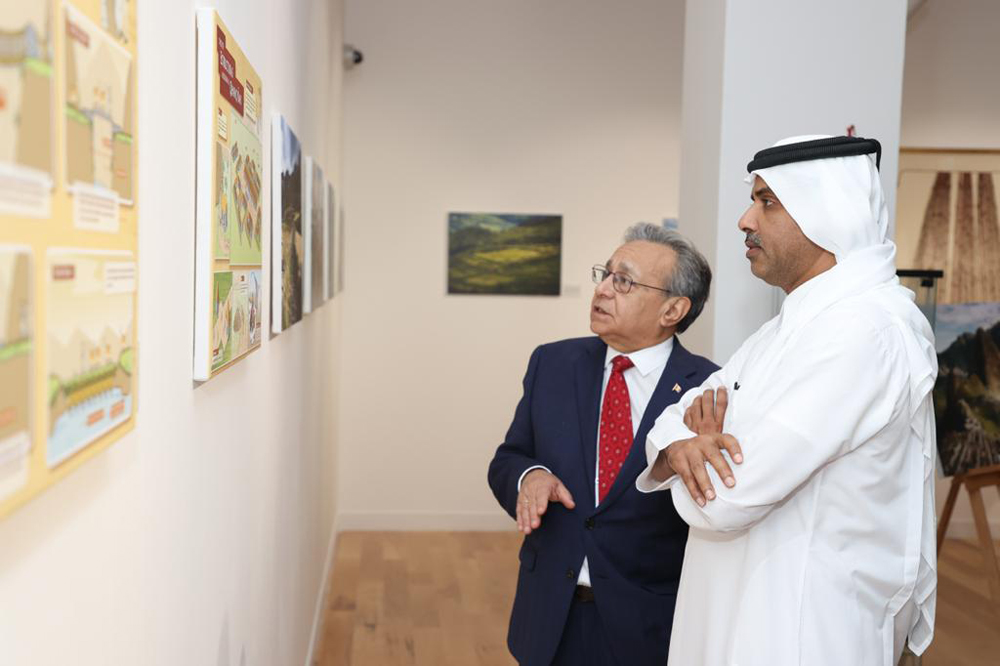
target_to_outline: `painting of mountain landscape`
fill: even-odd
[[[560,290],[562,217],[554,215],[535,215],[468,213],[450,213],[448,221],[448,293],[453,294],[559,295]]]
[[[939,306],[936,313],[939,371],[934,393],[939,452],[944,475],[961,474],[971,470],[1000,464],[1000,303],[970,303]]]

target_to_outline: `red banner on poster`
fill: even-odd
[[[67,18],[66,21],[67,35],[69,38],[79,42],[85,47],[89,47],[90,43],[89,34],[82,28]]]
[[[224,32],[217,27],[218,68],[220,77],[220,93],[243,117],[244,109],[244,88],[237,78],[235,61],[226,48],[226,41]]]

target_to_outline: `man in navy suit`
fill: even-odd
[[[682,235],[651,224],[637,224],[626,231],[624,242],[604,265],[593,267],[595,289],[590,311],[591,329],[598,337],[571,339],[540,346],[532,353],[512,424],[489,466],[488,482],[499,503],[515,519],[525,536],[520,552],[520,571],[508,635],[508,648],[522,666],[661,666],[666,663],[674,607],[688,529],[676,512],[668,493],[643,494],[636,489],[636,477],[646,466],[644,439],[659,414],[690,388],[701,384],[718,366],[685,350],[676,337],[696,319],[708,297],[712,271],[702,255]]]

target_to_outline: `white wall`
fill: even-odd
[[[881,168],[883,183],[894,184],[896,173],[903,57],[905,3],[846,0],[836,3],[805,3],[798,0],[770,0],[761,4],[736,0],[700,0],[688,3],[684,69],[682,163],[686,166],[681,175],[681,218],[699,222],[694,240],[705,249],[714,269],[716,290],[703,328],[711,330],[713,356],[722,363],[755,331],[776,313],[779,291],[752,276],[745,255],[744,236],[736,226],[750,202],[745,168],[754,153],[785,137],[807,134],[842,134],[853,123],[861,136],[876,136],[883,145]],[[893,211],[894,192],[887,191],[889,210]],[[845,48],[844,35],[850,35],[850,48]]]
[[[979,148],[1000,149],[1000,86],[996,86],[997,66],[1000,61],[1000,42],[997,38],[997,27],[1000,23],[1000,4],[993,0],[927,0],[911,17],[908,23],[902,111],[901,145],[906,147]]]
[[[138,426],[134,432],[0,524],[0,664],[150,664],[177,665],[304,664],[332,526],[335,465],[333,429],[339,368],[339,303],[330,304],[202,387],[191,383],[192,351],[194,212],[195,7],[198,2],[138,0],[138,120],[140,241]],[[342,6],[338,0],[304,0],[278,3],[265,0],[219,0],[220,14],[262,76],[265,111],[282,110],[309,151],[318,157],[336,184],[340,173],[340,65]],[[265,179],[264,211],[269,211],[269,179]]]
[[[677,213],[679,103],[683,30],[683,0],[631,0],[626,3],[572,0],[484,2],[461,0],[347,0],[345,39],[365,51],[365,63],[345,75],[345,180],[348,251],[342,349],[339,498],[340,524],[346,527],[512,527],[486,487],[486,468],[512,417],[530,351],[541,342],[589,334],[590,266],[609,257],[629,223],[659,220]],[[448,211],[555,213],[563,215],[563,297],[446,296]]]
[[[1000,24],[1000,4],[994,0],[928,0],[911,17],[908,25],[902,108],[901,145],[905,147],[1000,149],[1000,88],[996,84],[996,68],[1000,60],[1000,42],[997,38],[996,26]],[[975,535],[967,493],[961,491],[948,531],[949,536],[971,537]],[[996,493],[984,491],[983,495],[994,538],[1000,538],[1000,500]],[[939,507],[943,504],[951,481],[946,480],[938,483],[937,496]]]

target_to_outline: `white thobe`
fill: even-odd
[[[927,562],[928,529],[933,530],[933,478],[927,444],[912,436],[917,431],[934,433],[929,394],[912,406],[905,343],[892,313],[861,296],[828,303],[818,296],[835,276],[830,271],[806,283],[788,295],[781,312],[744,343],[727,364],[659,417],[646,442],[649,467],[636,481],[640,491],[669,489],[677,511],[690,527],[671,636],[670,666],[766,665],[895,666],[908,632],[918,652],[927,646],[933,632],[934,562]],[[738,438],[745,462],[732,466],[737,484],[730,490],[708,466],[718,498],[699,508],[678,476],[659,485],[648,476],[659,449],[695,435],[683,425],[683,412],[703,390],[725,387],[730,395],[723,430]]]

